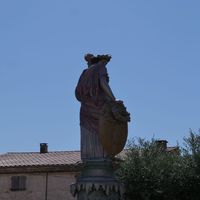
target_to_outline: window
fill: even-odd
[[[26,176],[12,176],[11,179],[11,190],[14,191],[21,191],[26,189]]]

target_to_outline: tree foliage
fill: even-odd
[[[190,135],[186,138],[184,138],[184,148],[176,147],[180,150],[177,152],[169,152],[164,150],[157,145],[156,140],[152,139],[151,141],[139,138],[138,140],[130,140],[127,146],[127,150],[124,162],[122,162],[121,166],[117,174],[125,185],[126,191],[125,195],[127,200],[163,200],[195,200],[200,199],[200,133],[197,134],[190,130]]]

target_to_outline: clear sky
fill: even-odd
[[[200,14],[200,1],[196,0],[122,0],[33,0],[8,0],[0,2],[0,153],[15,151],[38,151],[40,142],[48,142],[50,151],[59,150],[78,150],[80,137],[79,128],[79,103],[74,96],[74,90],[81,72],[85,68],[86,64],[83,58],[84,54],[89,52],[95,54],[108,53],[112,55],[112,60],[107,66],[110,77],[110,85],[116,97],[123,100],[132,117],[132,121],[129,125],[129,138],[136,137],[167,139],[170,146],[175,145],[178,140],[182,144],[182,138],[188,135],[189,127],[197,131],[200,126]]]

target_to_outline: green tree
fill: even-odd
[[[191,166],[195,171],[197,176],[200,176],[200,131],[199,129],[198,134],[191,129],[190,130],[189,136],[184,138],[184,144],[185,148],[183,148],[183,152],[184,156],[185,156],[190,160]]]
[[[200,199],[200,193],[198,192],[197,185],[199,184],[199,180],[196,175],[196,170],[194,170],[195,163],[190,161],[193,160],[193,155],[189,154],[190,145],[184,149],[180,149],[179,153],[170,153],[164,150],[159,146],[157,144],[155,140],[148,141],[140,138],[137,141],[133,140],[129,141],[125,158],[124,162],[122,162],[121,166],[118,172],[118,175],[125,185],[126,191],[126,199],[135,200],[157,200],[155,199],[163,200],[167,199],[176,200],[191,200]],[[185,141],[188,145],[187,141],[191,136],[191,134]]]

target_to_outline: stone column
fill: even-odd
[[[81,173],[80,177],[78,177],[76,183],[72,185],[71,186],[71,192],[73,196],[76,196],[77,200],[122,200],[123,198],[124,189],[123,186],[115,177],[111,160],[88,160],[85,164],[85,165]]]

